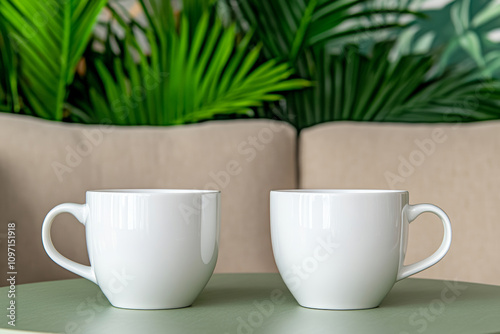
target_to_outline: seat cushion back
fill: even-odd
[[[495,284],[500,284],[500,226],[498,219],[500,212],[500,122],[493,121],[484,123],[427,125],[421,124],[353,123],[349,122],[328,123],[309,128],[300,133],[299,149],[300,188],[362,188],[401,189],[410,191],[410,203],[432,203],[442,208],[450,216],[453,232],[452,245],[449,252],[440,263],[421,273],[417,277],[453,279]],[[411,224],[406,263],[413,263],[429,255],[438,248],[442,238],[442,226],[438,218],[430,214],[424,214]]]
[[[1,241],[5,248],[8,221],[16,223],[18,283],[76,277],[52,262],[43,250],[40,233],[43,220],[48,211],[58,204],[66,202],[84,203],[86,190],[117,188],[172,188],[217,189],[222,190],[220,244],[216,272],[261,272],[276,271],[272,253],[269,231],[269,193],[271,189],[296,187],[296,134],[294,129],[285,123],[268,120],[246,120],[214,121],[198,124],[173,127],[127,127],[67,124],[46,121],[26,116],[0,114],[0,216],[2,224]],[[83,225],[65,213],[57,218],[53,226],[52,235],[56,248],[66,257],[82,263],[88,263]],[[0,268],[6,273],[7,258],[1,257]]]

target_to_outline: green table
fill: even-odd
[[[215,274],[192,307],[172,310],[138,311],[113,308],[95,284],[83,279],[57,281],[20,285],[16,287],[16,330],[23,330],[58,333],[188,333],[246,334],[267,333],[329,333],[427,333],[500,333],[500,286],[496,286],[422,279],[407,279],[397,283],[379,308],[359,311],[331,311],[307,309],[299,306],[288,291],[278,274]],[[3,309],[5,314],[8,287],[0,288]],[[0,327],[13,329],[7,323],[6,315],[2,315]]]

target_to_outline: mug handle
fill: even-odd
[[[397,280],[398,281],[428,268],[440,261],[446,254],[451,246],[452,234],[451,224],[449,219],[445,212],[435,205],[429,204],[419,204],[415,205],[406,205],[402,212],[405,213],[409,223],[416,219],[419,215],[425,212],[430,212],[435,214],[441,219],[444,229],[443,241],[437,251],[435,251],[432,255],[425,259],[407,266],[403,265],[398,271]]]
[[[97,284],[94,269],[90,266],[83,265],[73,261],[60,254],[53,245],[50,232],[52,224],[56,216],[62,213],[70,213],[81,223],[85,226],[88,214],[88,208],[86,204],[82,204],[64,203],[66,204],[61,204],[53,208],[47,215],[44,220],[42,227],[42,241],[45,251],[54,262],[64,268]]]

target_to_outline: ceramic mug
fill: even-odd
[[[432,266],[443,258],[451,245],[452,234],[450,220],[440,208],[430,204],[409,205],[409,195],[408,191],[386,190],[286,190],[282,191],[271,191],[271,225],[272,245],[276,264],[285,283],[300,305],[308,308],[329,309],[364,309],[377,307],[388,293],[396,282]],[[408,236],[409,223],[423,212],[432,212],[440,218],[444,227],[444,235],[442,243],[436,252],[422,261],[409,265],[404,265]]]
[[[153,190],[112,190],[90,191],[86,192],[86,204],[75,204],[69,203],[58,205],[47,214],[42,226],[42,239],[45,250],[52,260],[64,268],[77,274],[97,284],[113,306],[121,308],[142,309],[164,309],[185,307],[191,305],[210,279],[216,264],[218,249],[220,214],[220,192],[200,190]],[[91,265],[86,266],[67,259],[56,250],[52,242],[50,232],[53,221],[57,215],[65,212],[74,215],[85,227],[88,253]]]

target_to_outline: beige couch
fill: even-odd
[[[495,219],[500,213],[500,122],[470,124],[422,125],[350,123],[344,122],[323,124],[304,130],[297,139],[296,131],[285,123],[267,120],[212,121],[200,124],[164,128],[95,126],[56,123],[18,115],[0,114],[0,194],[1,248],[6,249],[7,222],[16,221],[18,283],[76,277],[52,262],[45,253],[41,244],[40,231],[44,216],[54,206],[63,202],[84,203],[86,190],[109,188],[215,188],[222,190],[222,213],[221,240],[217,272],[275,272],[269,233],[269,193],[270,189],[301,188],[389,188],[410,190],[411,203],[430,202],[442,207],[450,215],[454,231],[452,248],[443,261],[417,276],[500,284],[500,226]],[[55,245],[67,257],[88,264],[83,227],[67,214],[56,219],[52,233]],[[408,263],[424,257],[438,247],[442,232],[437,217],[424,215],[411,225]],[[6,274],[7,258],[0,257],[0,270]]]

